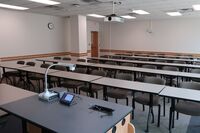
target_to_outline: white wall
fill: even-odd
[[[64,28],[64,18],[57,17],[53,16],[43,15],[28,13],[17,11],[0,9],[0,57],[15,56],[24,55],[41,54],[48,53],[61,52],[65,51],[65,47],[64,49],[65,43],[65,34],[63,26]],[[47,26],[48,22],[50,22],[54,23],[55,28],[53,30],[49,30]]]
[[[130,50],[147,51],[157,51],[176,52],[195,53],[199,53],[200,51],[200,18],[190,18],[186,19],[180,19],[160,20],[156,20],[152,21],[153,29],[153,33],[148,33],[147,30],[150,26],[149,25],[149,21],[133,21],[120,24],[118,23],[119,24],[102,23],[100,27],[102,36],[101,43],[101,47],[105,49]]]

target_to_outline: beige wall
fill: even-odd
[[[199,53],[200,51],[200,36],[199,38],[200,32],[200,18],[187,18],[189,19],[183,18],[179,18],[179,19],[157,20],[152,21],[152,33],[148,33],[147,31],[149,28],[149,21],[134,21],[123,23],[114,24],[106,23],[102,23],[100,27],[101,33],[102,31],[101,47],[105,49],[129,50],[144,51],[163,51],[172,52]]]
[[[64,36],[64,18],[52,16],[35,14],[9,10],[0,9],[0,57],[14,56],[25,55],[40,54],[56,52],[63,52],[65,48],[64,47],[65,43]],[[53,30],[49,30],[47,26],[47,24],[50,22],[54,23],[55,28]]]

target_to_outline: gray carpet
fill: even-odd
[[[187,133],[200,133],[200,116],[196,117],[197,116],[192,116],[190,120],[189,127],[188,125]]]

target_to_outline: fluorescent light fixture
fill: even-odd
[[[18,6],[11,5],[5,4],[0,3],[0,7],[5,8],[19,10],[25,10],[29,9],[29,8]]]
[[[33,2],[40,3],[50,5],[56,5],[61,3],[59,2],[58,2],[50,0],[28,0]]]
[[[179,12],[167,12],[166,14],[170,16],[181,16],[183,15]]]
[[[129,19],[136,19],[136,17],[128,15],[123,15],[125,16],[121,16],[122,18]]]
[[[150,14],[150,13],[143,10],[134,10],[131,12],[142,15]]]
[[[200,4],[196,4],[198,5],[193,5],[193,9],[197,11],[200,11]]]
[[[87,16],[99,18],[104,18],[106,16],[95,14],[88,14]]]

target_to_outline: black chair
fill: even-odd
[[[196,73],[200,74],[200,69],[191,69],[191,73]],[[196,82],[200,82],[200,79],[198,78],[191,78],[191,80]]]
[[[90,89],[88,84],[84,86],[81,86],[79,89],[79,95],[81,91],[88,93],[87,94],[87,96],[90,92],[95,93],[96,94],[96,98],[98,98],[98,92],[102,90],[103,90],[103,86],[97,85],[92,84]],[[93,75],[101,76],[105,77],[106,76],[106,72],[102,70],[94,70],[90,73]],[[91,91],[90,90],[91,88]]]
[[[119,89],[121,88],[108,88],[107,91],[106,95],[106,99],[108,99],[108,97],[113,98],[115,99],[116,103],[118,103],[118,99],[126,99],[126,104],[128,107],[128,95],[129,97],[132,93],[130,91]],[[117,79],[127,80],[132,81],[133,79],[131,74],[121,73],[117,73],[116,76]]]
[[[76,93],[78,92],[78,88],[83,85],[84,85],[84,82],[71,80],[64,80],[61,84],[61,85],[59,86],[64,87],[68,89],[73,89],[73,92]],[[86,74],[87,73],[87,69],[85,68],[76,68],[73,72],[77,73],[81,73]]]
[[[140,104],[149,106],[150,109],[150,94],[146,93],[136,93],[139,94],[134,97],[134,102],[140,103]],[[146,76],[148,77],[144,77],[144,81],[145,83],[149,83],[163,85],[165,84],[165,81],[163,79],[156,77],[150,77]],[[159,102],[160,102],[159,97],[160,96],[154,95],[153,96],[153,105],[151,106],[158,106],[158,121],[157,125],[159,128],[160,124],[160,110],[161,106]],[[153,107],[152,110],[150,110],[151,113],[153,118],[152,120],[152,124],[154,122],[154,118]]]
[[[8,71],[6,72],[4,68],[3,72],[4,71],[2,76],[1,83],[5,78],[6,80],[7,85],[8,83],[8,79],[10,82],[10,84],[15,85],[16,85],[16,78],[20,76],[20,72],[17,70],[12,71]],[[22,60],[18,61],[17,60],[17,64],[24,65],[25,63],[25,61],[20,61]]]
[[[78,58],[80,59],[78,59],[75,61],[82,62],[86,62],[86,59]]]
[[[61,60],[61,57],[54,57],[55,60]]]
[[[70,61],[72,59],[69,57],[63,57],[63,60]]]

